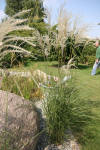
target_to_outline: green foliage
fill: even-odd
[[[42,91],[39,89],[31,78],[19,77],[15,77],[8,76],[4,77],[2,85],[1,90],[10,91],[8,92],[14,93],[20,96],[22,96],[26,99],[32,100],[39,99],[42,97]]]
[[[34,17],[37,16],[39,16],[37,17],[43,19],[40,21],[43,21],[44,15],[44,11],[43,2],[40,0],[30,0],[26,1],[28,0],[23,0],[23,9],[31,9],[31,12],[29,14],[30,22],[33,22]]]
[[[82,56],[80,57],[79,62],[83,63],[81,64],[86,64],[91,66],[92,65],[94,64],[96,57],[97,56],[87,55],[83,57]]]
[[[28,24],[33,24],[33,25],[42,30],[41,27],[42,23],[41,25],[41,22],[45,24],[44,22],[44,18],[45,14],[44,11],[43,2],[40,0],[14,0],[14,3],[13,0],[6,0],[6,7],[5,11],[8,16],[12,16],[19,12],[21,12],[23,10],[31,10],[26,14],[24,14],[20,17],[23,18],[28,18]],[[40,23],[39,27],[37,27],[38,25],[38,24],[36,26],[36,22],[37,23],[39,22],[40,22]]]
[[[85,47],[83,53],[85,55],[93,55],[91,56],[95,55],[96,51],[96,47],[94,46],[94,42],[96,41],[90,41]]]
[[[5,56],[4,57],[2,60],[1,62],[0,60],[0,67],[3,68],[8,68],[18,65],[20,61],[22,61],[20,58],[18,62],[18,57],[21,57],[17,54],[13,53],[10,53]]]
[[[38,21],[40,22],[35,22],[34,20],[34,23],[30,23],[29,26],[34,28],[39,31],[42,35],[47,34],[48,30],[47,29],[48,25],[46,23],[42,22]]]
[[[80,56],[80,55],[82,51],[83,45],[85,43],[81,42],[83,43],[77,43],[76,45],[75,40],[76,40],[74,36],[72,37],[69,36],[67,40],[66,41],[66,53],[68,58],[70,59],[74,56]]]
[[[23,0],[13,0],[15,1],[11,0],[6,0],[6,5],[5,12],[8,16],[12,16],[22,10],[22,6]]]
[[[12,16],[17,13],[23,10],[31,9],[31,12],[29,14],[29,18],[31,18],[37,15],[39,16],[37,17],[43,17],[44,15],[44,13],[43,2],[39,0],[13,0],[15,1],[11,0],[6,0],[6,5],[5,12],[8,16]]]
[[[94,41],[88,41],[87,43],[87,39],[83,39],[85,40],[81,43],[79,43],[75,44],[75,39],[73,39],[70,37],[69,37],[66,42],[66,51],[65,49],[66,53],[65,52],[66,56],[66,61],[67,61],[74,56],[76,56],[76,63],[78,66],[78,62],[79,62],[83,64],[93,65],[93,64],[95,60],[96,47],[94,45]]]
[[[93,64],[95,61],[96,55],[95,57],[96,53],[96,47],[94,45],[94,41],[90,41],[85,47],[83,44],[84,48],[80,54],[79,61],[80,62],[84,64],[93,65]],[[84,42],[84,44],[85,44],[85,43]]]
[[[88,65],[93,65],[95,61],[96,57],[94,56],[87,56],[87,59]]]
[[[52,89],[50,89],[47,93],[47,100],[44,104],[44,108],[46,117],[47,128],[48,134],[49,134],[51,143],[54,143],[59,144],[63,142],[66,129],[67,131],[71,130],[72,132],[76,137],[76,138],[80,140],[80,142],[86,142],[87,138],[87,132],[86,127],[93,123],[92,120],[93,114],[92,116],[91,109],[91,103],[88,101],[79,97],[78,91],[75,87],[74,83],[72,81],[68,81],[66,85],[61,85]],[[85,136],[84,134],[85,131]],[[90,131],[89,132],[90,134]],[[85,140],[82,140],[83,139]]]

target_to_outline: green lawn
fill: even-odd
[[[100,116],[100,104],[99,106],[100,98],[100,69],[97,70],[97,74],[95,76],[91,76],[91,71],[92,67],[89,67],[85,65],[80,65],[78,69],[73,69],[74,75],[76,79],[76,82],[77,86],[80,90],[80,95],[88,100],[89,99],[95,102],[96,100],[98,103],[97,107],[92,109],[93,113],[98,114],[96,115]],[[58,75],[57,62],[34,62],[29,65],[25,67],[16,68],[13,70],[20,70],[18,71],[26,70],[24,71],[39,69],[49,74],[54,75]],[[93,126],[93,130],[95,130],[96,128],[97,132],[96,130],[96,135],[94,139],[92,139],[90,143],[88,143],[85,147],[83,144],[82,149],[83,150],[100,150],[100,123],[96,123],[96,124],[97,125]]]

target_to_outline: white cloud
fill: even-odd
[[[6,17],[6,13],[5,15],[4,11],[0,10],[0,23],[1,21],[4,17]]]

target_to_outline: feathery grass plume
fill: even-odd
[[[43,35],[40,34],[38,30],[34,32],[33,35],[35,38],[34,42],[36,43],[37,47],[39,47],[40,52],[42,52],[42,53],[45,59],[46,56],[47,58],[50,53],[50,51],[52,44],[52,40],[49,36],[49,34]]]
[[[68,35],[68,29],[70,25],[70,20],[71,16],[69,15],[65,15],[68,13],[65,13],[65,9],[62,7],[61,7],[58,20],[58,24],[57,31],[59,32],[53,32],[51,22],[51,15],[49,10],[46,10],[46,14],[47,18],[46,18],[48,26],[48,33],[46,35],[42,35],[38,32],[39,31],[35,32],[35,35],[37,43],[41,50],[44,55],[45,56],[47,57],[50,53],[51,48],[52,46],[56,48],[57,50],[60,46],[60,51],[62,56],[63,56],[63,52],[65,47],[66,47],[66,39]]]
[[[88,24],[81,24],[81,22],[78,17],[76,17],[73,22],[72,24],[72,28],[70,33],[69,31],[70,36],[73,38],[74,35],[75,40],[75,44],[78,44],[84,42],[85,39],[88,31],[90,27]]]
[[[64,53],[66,52],[64,52],[66,48],[66,40],[67,40],[69,36],[69,32],[71,24],[71,18],[72,18],[71,14],[67,13],[67,11],[65,10],[63,5],[62,5],[59,11],[57,26],[57,32],[53,34],[55,34],[55,37],[54,46],[57,51],[58,55],[58,60],[60,65],[61,65],[63,60],[62,60],[64,56]]]
[[[87,24],[82,24],[79,18],[80,17],[76,17],[73,21],[71,31],[69,32],[70,42],[66,43],[69,44],[71,49],[71,53],[70,58],[73,58],[71,57],[76,56],[76,61],[75,63],[77,67],[78,65],[78,61],[84,57],[83,55],[85,48],[86,50],[86,46],[88,46],[91,42],[91,40],[86,38],[87,37],[87,33],[89,30],[91,26]]]
[[[49,36],[50,37],[48,38],[52,38],[52,42],[51,43],[55,48],[58,58],[58,61],[60,65],[64,63],[65,63],[67,55],[69,58],[69,59],[68,60],[75,56],[77,54],[76,51],[78,51],[78,54],[80,49],[79,48],[81,44],[85,43],[84,48],[88,43],[89,41],[85,39],[87,31],[88,31],[89,27],[89,25],[84,24],[80,25],[80,21],[76,17],[74,21],[72,15],[65,10],[64,6],[63,4],[60,8],[58,16],[57,27],[56,26],[56,31],[54,31],[52,30],[47,33],[50,35],[51,33],[52,35],[51,37]],[[50,23],[50,12],[48,11],[47,15],[49,19],[48,18],[48,23]],[[70,58],[67,49],[68,49],[68,45],[70,45],[70,50],[71,48],[70,54],[71,52],[70,56]],[[70,41],[67,40],[70,38]],[[51,25],[50,28],[52,28]]]
[[[57,45],[60,45],[62,50],[64,49],[65,45],[66,38],[68,38],[68,36],[71,24],[71,18],[72,18],[71,14],[67,13],[67,11],[62,7],[61,7],[59,12],[58,21],[58,35],[56,41],[57,41]]]
[[[51,44],[55,49],[58,56],[58,60],[60,66],[61,65],[63,61],[63,59],[65,63],[64,57],[65,59],[66,44],[66,40],[68,39],[70,31],[71,31],[71,27],[72,15],[65,10],[64,5],[62,5],[59,10],[58,19],[57,23],[56,32],[52,30],[52,26],[51,26],[50,27],[49,31],[48,32],[49,37],[51,42]],[[50,12],[49,10],[47,11],[48,23],[52,24],[49,22],[51,22],[50,20],[51,16],[50,18]]]
[[[16,46],[15,44],[11,44],[10,42],[15,41],[17,43],[19,40],[23,42],[24,44],[25,42],[28,43],[30,45],[35,46],[35,44],[33,44],[33,41],[34,37],[22,37],[14,35],[10,35],[8,34],[14,31],[20,31],[24,30],[25,31],[30,30],[34,31],[34,29],[29,27],[28,25],[24,25],[25,21],[26,23],[28,19],[18,19],[19,17],[25,13],[29,12],[31,10],[25,10],[27,11],[23,11],[18,13],[12,17],[8,18],[3,22],[0,25],[0,59],[1,61],[3,57],[9,53],[21,53],[25,55],[29,55],[30,56],[31,54],[32,53],[27,50],[21,47],[21,45]]]

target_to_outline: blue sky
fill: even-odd
[[[5,4],[6,6],[5,1],[6,0],[0,0],[0,21],[2,17],[3,18],[5,16],[4,12]]]
[[[86,23],[87,24],[92,25],[92,26],[88,33],[88,36],[93,37],[100,37],[100,26],[96,25],[100,22],[100,0],[44,0],[44,6],[48,7],[51,10],[52,22],[55,23],[57,19],[58,9],[60,6],[60,5],[64,3],[64,1],[66,2],[65,5],[66,10],[71,13],[74,17],[77,16],[80,18],[81,18],[82,23]],[[4,17],[5,0],[0,0],[0,18]]]

